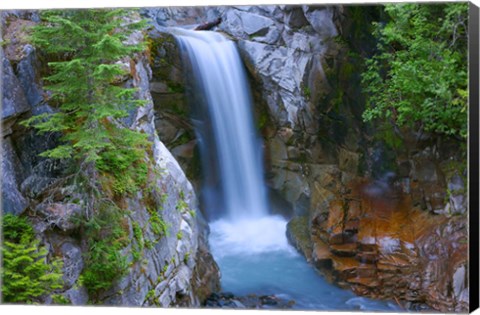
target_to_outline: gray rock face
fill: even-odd
[[[315,31],[320,35],[320,38],[324,38],[333,37],[338,35],[338,31],[335,25],[334,21],[334,7],[317,7],[303,6],[303,10],[306,18]]]
[[[38,66],[34,48],[30,45],[25,45],[23,51],[25,57],[18,63],[17,67],[18,77],[19,81],[25,92],[26,97],[30,106],[33,107],[39,104],[43,100],[42,93],[37,83],[37,78],[36,69]]]
[[[88,302],[88,293],[85,287],[81,287],[75,288],[77,287],[72,287],[63,294],[72,304],[73,305],[86,305]]]
[[[2,181],[2,208],[5,213],[11,213],[17,215],[19,215],[24,212],[28,205],[28,201],[20,192],[18,188],[18,177],[15,171],[20,165],[20,164],[13,150],[10,138],[5,138],[2,143],[2,172],[3,176]]]
[[[198,222],[200,215],[197,198],[191,184],[185,175],[180,166],[170,152],[159,139],[155,131],[152,99],[149,90],[149,80],[151,76],[145,62],[139,62],[136,67],[139,80],[136,84],[139,88],[138,97],[147,101],[146,105],[136,110],[132,127],[143,131],[150,136],[153,142],[152,148],[154,164],[157,169],[162,170],[155,184],[166,198],[159,206],[162,218],[168,225],[168,233],[155,242],[153,248],[144,250],[141,261],[133,265],[130,272],[106,293],[103,302],[110,305],[139,306],[149,306],[154,305],[164,307],[176,305],[189,306],[199,306],[200,300],[196,293],[196,281],[193,274],[199,263],[195,258],[199,252],[199,243],[205,236],[206,231]],[[129,202],[129,209],[136,209],[131,219],[145,229],[144,236],[146,240],[154,241],[156,237],[148,227],[149,213],[139,199],[131,198]],[[214,269],[213,278],[218,280],[218,268]]]
[[[24,90],[20,84],[18,79],[14,73],[10,63],[7,58],[3,57],[2,60],[3,64],[2,81],[2,118],[4,134],[10,132],[6,132],[6,128],[10,124],[5,124],[8,119],[15,117],[23,113],[27,112],[30,108]]]
[[[65,232],[66,231],[70,231],[77,227],[73,220],[77,216],[81,215],[82,211],[82,206],[78,204],[66,203],[42,203],[35,208],[38,214],[42,216],[49,226],[54,226]]]
[[[95,297],[91,296],[78,280],[84,268],[84,259],[87,249],[75,220],[84,210],[81,189],[76,184],[63,179],[67,163],[37,156],[42,152],[54,146],[58,135],[40,136],[18,124],[18,120],[34,115],[52,111],[51,107],[43,103],[42,88],[38,76],[39,65],[33,46],[25,44],[22,53],[17,56],[15,74],[8,59],[2,56],[3,68],[2,76],[4,141],[2,145],[2,168],[3,174],[2,205],[5,212],[20,215],[29,207],[36,215],[31,219],[38,237],[49,250],[50,254],[63,259],[64,291],[59,293],[75,305],[84,305],[93,300],[110,305],[137,306],[150,305],[167,307],[177,305],[198,307],[203,299],[202,290],[209,292],[218,288],[219,277],[218,266],[207,259],[209,253],[206,241],[206,226],[200,223],[201,217],[195,192],[176,160],[159,139],[154,127],[154,109],[149,87],[152,74],[145,57],[139,55],[135,65],[137,74],[134,78],[124,77],[125,84],[137,88],[136,98],[147,101],[145,106],[137,108],[122,122],[131,128],[144,132],[152,142],[153,156],[149,156],[153,168],[157,170],[154,186],[158,188],[155,197],[155,207],[168,228],[168,233],[160,237],[153,232],[149,221],[151,215],[144,201],[146,190],[125,200],[131,213],[125,223],[129,228],[131,243],[122,251],[130,265],[129,272],[108,290]],[[142,238],[149,245],[143,244],[140,257],[134,260],[132,246],[140,247],[133,230],[134,225],[142,227]],[[129,41],[142,40],[141,32],[131,37]],[[10,12],[9,18],[14,19],[25,14]],[[46,296],[45,303],[52,303],[52,299]],[[207,275],[199,274],[197,270],[205,270]],[[203,263],[212,266],[199,266]]]
[[[315,116],[308,105],[308,101],[304,92],[311,88],[310,83],[319,79],[324,82],[324,90],[329,88],[324,76],[320,60],[329,48],[328,40],[338,35],[333,19],[334,8],[328,8],[308,9],[296,6],[279,7],[275,6],[268,7],[247,7],[223,8],[224,22],[220,25],[220,29],[239,40],[239,48],[246,62],[248,68],[263,86],[265,97],[273,118],[281,126],[289,126],[293,128],[304,119],[297,114],[304,109],[311,118]]]

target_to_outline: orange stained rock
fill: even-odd
[[[380,283],[377,279],[376,277],[365,278],[363,277],[354,277],[356,278],[351,278],[347,280],[351,283],[358,284],[360,284],[367,287],[376,287],[380,285]]]
[[[351,189],[351,195],[359,199],[354,199],[354,202],[348,202],[353,207],[347,211],[349,219],[353,219],[355,214],[360,214],[358,224],[358,241],[365,244],[380,243],[382,239],[390,238],[395,239],[401,244],[408,244],[407,248],[412,246],[419,237],[429,231],[440,223],[446,219],[439,216],[434,216],[413,206],[410,197],[405,195],[390,191],[385,195],[370,195],[364,192],[369,182],[362,182],[358,183],[353,183]],[[335,205],[337,213],[338,205]]]
[[[328,219],[327,224],[327,229],[331,230],[334,233],[341,233],[343,229],[344,213],[344,205],[342,200],[340,199],[336,199],[330,202],[330,203]]]
[[[333,268],[341,272],[343,272],[349,270],[353,270],[357,269],[360,265],[360,262],[355,259],[356,258],[350,257],[340,257],[336,256],[333,260]]]
[[[329,246],[325,243],[319,239],[318,238],[314,244],[315,257],[319,260],[330,259],[331,257],[332,256],[330,251],[329,250]]]

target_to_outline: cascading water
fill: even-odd
[[[204,179],[202,199],[210,220],[210,244],[212,252],[222,272],[222,289],[238,295],[257,294],[272,294],[296,301],[295,307],[301,309],[340,310],[344,309],[399,310],[394,305],[357,297],[352,293],[329,284],[312,269],[288,243],[286,236],[286,222],[282,217],[269,215],[263,175],[261,142],[256,134],[253,122],[251,97],[242,62],[234,44],[219,33],[204,31],[194,31],[176,28],[172,30],[186,59],[185,64],[190,89],[188,93],[192,102],[193,118],[202,157]]]
[[[183,31],[183,35],[177,29],[177,35],[183,51],[187,53],[191,61],[193,79],[200,84],[207,106],[203,107],[208,114],[216,149],[216,163],[210,167],[218,167],[221,190],[223,194],[223,216],[235,220],[242,218],[255,218],[267,215],[267,206],[265,190],[262,177],[263,173],[260,152],[260,144],[255,134],[251,110],[251,98],[242,64],[233,42],[225,40],[222,35],[212,32],[205,32]],[[213,209],[216,202],[209,201]],[[205,144],[209,139],[202,139]]]

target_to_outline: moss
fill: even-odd
[[[186,265],[187,264],[191,254],[190,252],[187,252],[184,257],[183,261]]]
[[[175,82],[171,81],[167,81],[167,83],[168,91],[171,93],[176,93],[183,94],[185,91],[185,86],[182,84]]]
[[[134,261],[138,261],[145,247],[145,243],[142,230],[138,223],[136,221],[132,221],[132,227],[135,241],[136,241],[135,245],[133,247],[132,251],[133,259]]]
[[[182,212],[184,211],[188,211],[189,209],[188,204],[182,199],[180,199],[177,203],[176,208],[177,210]]]
[[[304,86],[303,91],[303,93],[306,98],[310,98],[311,94],[311,91],[309,87],[308,86]]]
[[[169,144],[169,147],[173,148],[187,143],[193,140],[194,138],[194,136],[189,132],[185,132],[173,142]]]
[[[302,216],[300,217],[295,217],[289,222],[287,226],[287,230],[291,237],[290,238],[296,245],[296,247],[300,250],[306,255],[312,251],[312,245],[310,237],[310,234],[308,226],[308,216]]]
[[[169,234],[169,225],[163,220],[162,219],[158,213],[159,212],[152,213],[149,219],[150,226],[153,233],[158,236],[168,236]]]
[[[71,304],[71,301],[66,297],[60,294],[55,294],[51,296],[54,304],[62,305],[66,305]]]
[[[145,247],[150,250],[154,248],[155,244],[150,240],[146,240],[145,243]]]

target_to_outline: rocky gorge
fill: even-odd
[[[221,16],[224,20],[216,29],[236,42],[248,72],[254,99],[254,108],[258,129],[263,138],[266,169],[266,177],[272,209],[290,218],[287,234],[292,244],[325,276],[342,287],[350,288],[359,295],[397,300],[403,308],[418,309],[424,305],[440,311],[460,311],[468,309],[467,216],[465,152],[455,140],[442,139],[402,129],[403,145],[395,146],[381,138],[384,131],[381,126],[363,124],[361,116],[365,102],[360,85],[361,58],[370,55],[375,40],[359,27],[379,18],[376,7],[330,6],[287,6],[256,6],[147,9],[142,13],[156,21],[160,30],[173,26],[199,24]],[[194,130],[185,115],[190,111],[182,77],[182,64],[176,43],[167,31],[155,31],[151,36],[160,45],[154,49],[154,78],[151,87],[157,106],[157,130],[196,185],[200,185],[198,154]]]
[[[360,26],[381,18],[376,6],[251,6],[174,8],[144,8],[139,12],[154,25],[144,35],[137,33],[130,40],[147,42],[147,49],[130,60],[121,61],[131,74],[121,79],[123,85],[137,87],[137,98],[147,102],[124,119],[128,127],[143,131],[153,142],[150,158],[152,164],[151,183],[156,189],[145,188],[134,195],[117,201],[130,210],[121,221],[130,241],[123,250],[129,264],[128,273],[100,294],[90,294],[80,282],[87,242],[73,219],[82,210],[77,200],[83,199],[74,183],[67,181],[69,164],[37,156],[43,151],[55,145],[56,138],[39,135],[21,125],[20,121],[33,115],[54,110],[48,103],[48,96],[42,88],[41,74],[47,61],[28,41],[24,29],[40,21],[37,12],[2,12],[2,59],[3,67],[2,130],[3,212],[28,217],[50,256],[62,258],[65,286],[57,291],[73,304],[82,305],[93,302],[109,305],[142,306],[174,306],[241,307],[227,294],[216,295],[220,290],[219,271],[208,246],[208,226],[201,200],[202,172],[198,141],[191,115],[195,110],[188,101],[192,92],[184,77],[185,66],[178,44],[170,29],[175,26],[196,25],[223,17],[216,30],[235,42],[246,68],[253,96],[256,127],[263,140],[265,176],[272,211],[288,218],[287,236],[291,244],[328,280],[359,295],[380,299],[394,299],[402,308],[417,310],[427,307],[443,312],[467,311],[469,299],[467,201],[465,149],[459,142],[402,129],[402,145],[393,145],[383,138],[382,127],[362,122],[365,100],[360,87],[361,59],[371,54],[374,39]],[[152,207],[167,224],[169,233],[157,234],[151,223]],[[250,305],[268,304],[274,297],[251,298]],[[48,296],[42,302],[53,303]]]

